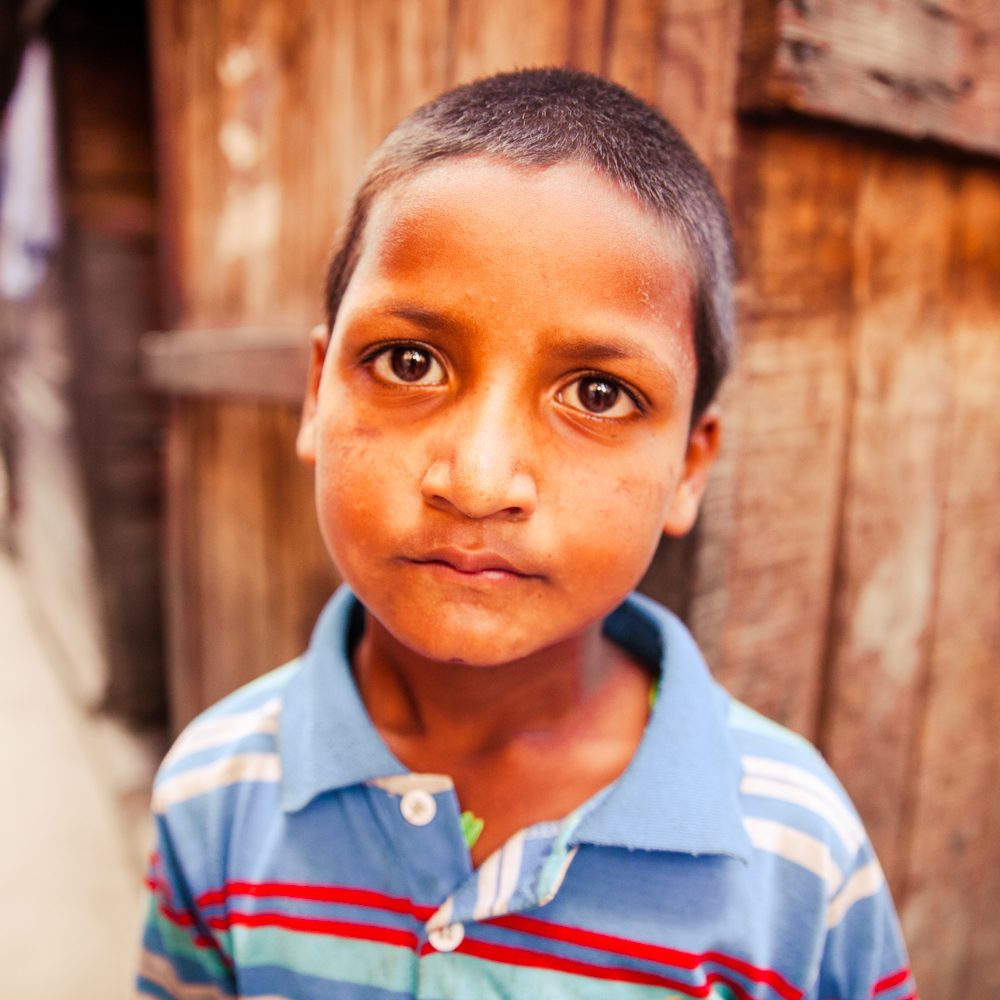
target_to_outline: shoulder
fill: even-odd
[[[834,896],[859,865],[873,864],[872,877],[882,881],[864,826],[845,789],[815,747],[809,741],[726,695],[723,702],[728,728],[740,762],[740,796],[744,826],[756,852],[780,858],[824,883],[828,896]]]
[[[154,814],[163,815],[190,801],[204,798],[246,782],[277,782],[280,778],[280,760],[277,743],[278,726],[286,688],[291,679],[300,668],[300,660],[294,660],[244,686],[203,712],[185,727],[162,762],[154,781],[152,804]]]

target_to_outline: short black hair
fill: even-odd
[[[698,418],[713,399],[730,366],[734,342],[732,287],[734,272],[732,239],[727,212],[710,174],[675,127],[661,113],[619,85],[582,71],[565,68],[538,68],[498,74],[451,89],[413,112],[386,138],[369,162],[328,269],[326,288],[326,315],[332,331],[339,307],[358,260],[369,211],[376,197],[400,180],[439,160],[478,155],[496,157],[518,164],[544,167],[567,161],[583,162],[636,198],[673,228],[683,241],[694,284],[694,344],[698,368],[692,418]]]

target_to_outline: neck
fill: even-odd
[[[362,698],[376,726],[388,741],[432,741],[442,749],[442,755],[490,753],[525,739],[545,741],[568,735],[568,730],[587,725],[614,683],[629,675],[634,685],[637,671],[648,686],[644,670],[602,635],[599,622],[586,632],[511,663],[483,668],[431,660],[399,644],[369,613],[365,633],[353,657],[356,680]]]

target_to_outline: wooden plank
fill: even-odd
[[[306,333],[280,329],[239,328],[228,330],[177,331],[150,335],[144,340],[143,357],[145,377],[151,386],[174,395],[228,397],[239,397],[298,405],[302,399],[309,359],[308,337]]]
[[[577,18],[571,0],[554,0],[540,4],[531,0],[509,0],[503,4],[487,0],[455,0],[451,14],[451,46],[449,82],[456,84],[498,72],[521,68],[564,64],[571,60],[581,68],[597,71],[600,46],[592,34],[597,24],[595,6],[591,1],[581,6],[582,17]]]
[[[294,456],[294,439],[298,424],[298,410],[275,404],[181,400],[174,404],[169,470],[171,489],[167,565],[171,615],[171,672],[175,730],[229,691],[300,653],[305,647],[320,607],[338,583],[315,520],[311,474]]]
[[[946,501],[943,510],[943,540],[930,660],[930,676],[914,807],[909,811],[908,882],[902,916],[923,996],[931,1000],[960,996],[983,1000],[995,996],[1000,985],[1000,915],[995,904],[1000,888],[1000,749],[996,728],[1000,717],[1000,676],[996,663],[1000,640],[1000,420],[995,390],[1000,381],[1000,341],[996,332],[1000,309],[1000,177],[995,170],[966,169],[960,188],[958,238],[953,290],[955,402],[951,420]]]
[[[1000,6],[980,0],[884,0],[878,3],[847,0],[798,0],[776,3],[772,0],[748,0],[744,5],[744,52],[740,91],[741,106],[746,110],[789,109],[920,138],[928,137],[994,155],[1000,153]]]
[[[741,246],[744,274],[740,295],[744,337],[736,380],[730,387],[726,412],[728,460],[721,485],[708,499],[708,534],[697,558],[697,575],[691,622],[721,681],[738,697],[806,735],[813,735],[820,689],[844,455],[850,360],[851,228],[863,153],[817,131],[748,128],[743,131],[742,167],[736,190],[736,227]]]
[[[731,185],[731,172],[736,149],[736,85],[739,63],[739,3],[705,3],[700,0],[670,0],[665,4],[662,26],[662,68],[655,101],[679,128],[695,150],[712,171],[724,195],[728,195]]]
[[[162,172],[171,177],[173,248],[180,302],[176,325],[187,327],[224,327],[251,320],[259,324],[309,327],[322,316],[322,276],[332,239],[366,158],[398,119],[446,86],[448,0],[314,3],[303,0],[263,0],[250,6],[238,0],[207,4],[183,0],[159,0],[154,6],[158,49],[158,89],[166,134]]]
[[[952,260],[954,172],[928,158],[880,148],[866,159],[853,229],[854,255],[852,356],[853,392],[835,591],[819,742],[860,809],[891,886],[902,889],[904,874],[905,807],[915,742],[920,730],[946,477],[952,380],[948,310],[955,306]]]

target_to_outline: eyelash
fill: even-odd
[[[558,390],[555,397],[561,404],[590,420],[607,424],[620,423],[647,412],[648,407],[641,395],[622,380],[606,373],[594,370],[587,370],[577,373]],[[568,390],[587,379],[604,382],[614,387],[626,396],[635,407],[636,413],[617,417],[609,417],[567,403],[562,399]],[[373,369],[378,360],[397,348],[411,348],[427,356],[447,374],[447,369],[435,350],[417,341],[394,341],[381,344],[367,351],[360,359],[360,364],[369,369],[372,375],[383,384],[393,387],[407,387],[406,380],[391,381],[376,374]],[[443,383],[420,384],[414,381],[412,388],[434,387]]]
[[[624,423],[647,412],[648,406],[638,392],[620,379],[603,372],[590,370],[577,373],[563,385],[556,395],[557,400],[577,413],[588,419],[606,424]],[[566,392],[574,386],[588,379],[603,382],[613,386],[631,401],[635,408],[635,412],[622,416],[610,417],[565,403],[562,399]]]
[[[367,368],[373,377],[383,384],[392,387],[407,387],[408,383],[402,379],[397,382],[382,377],[374,371],[374,367],[382,357],[389,355],[391,351],[401,348],[409,348],[425,355],[447,375],[447,369],[435,350],[417,341],[394,341],[381,344],[370,349],[361,356],[360,363],[363,367]],[[414,388],[424,388],[441,384],[437,383],[422,384],[415,382],[409,385]]]

